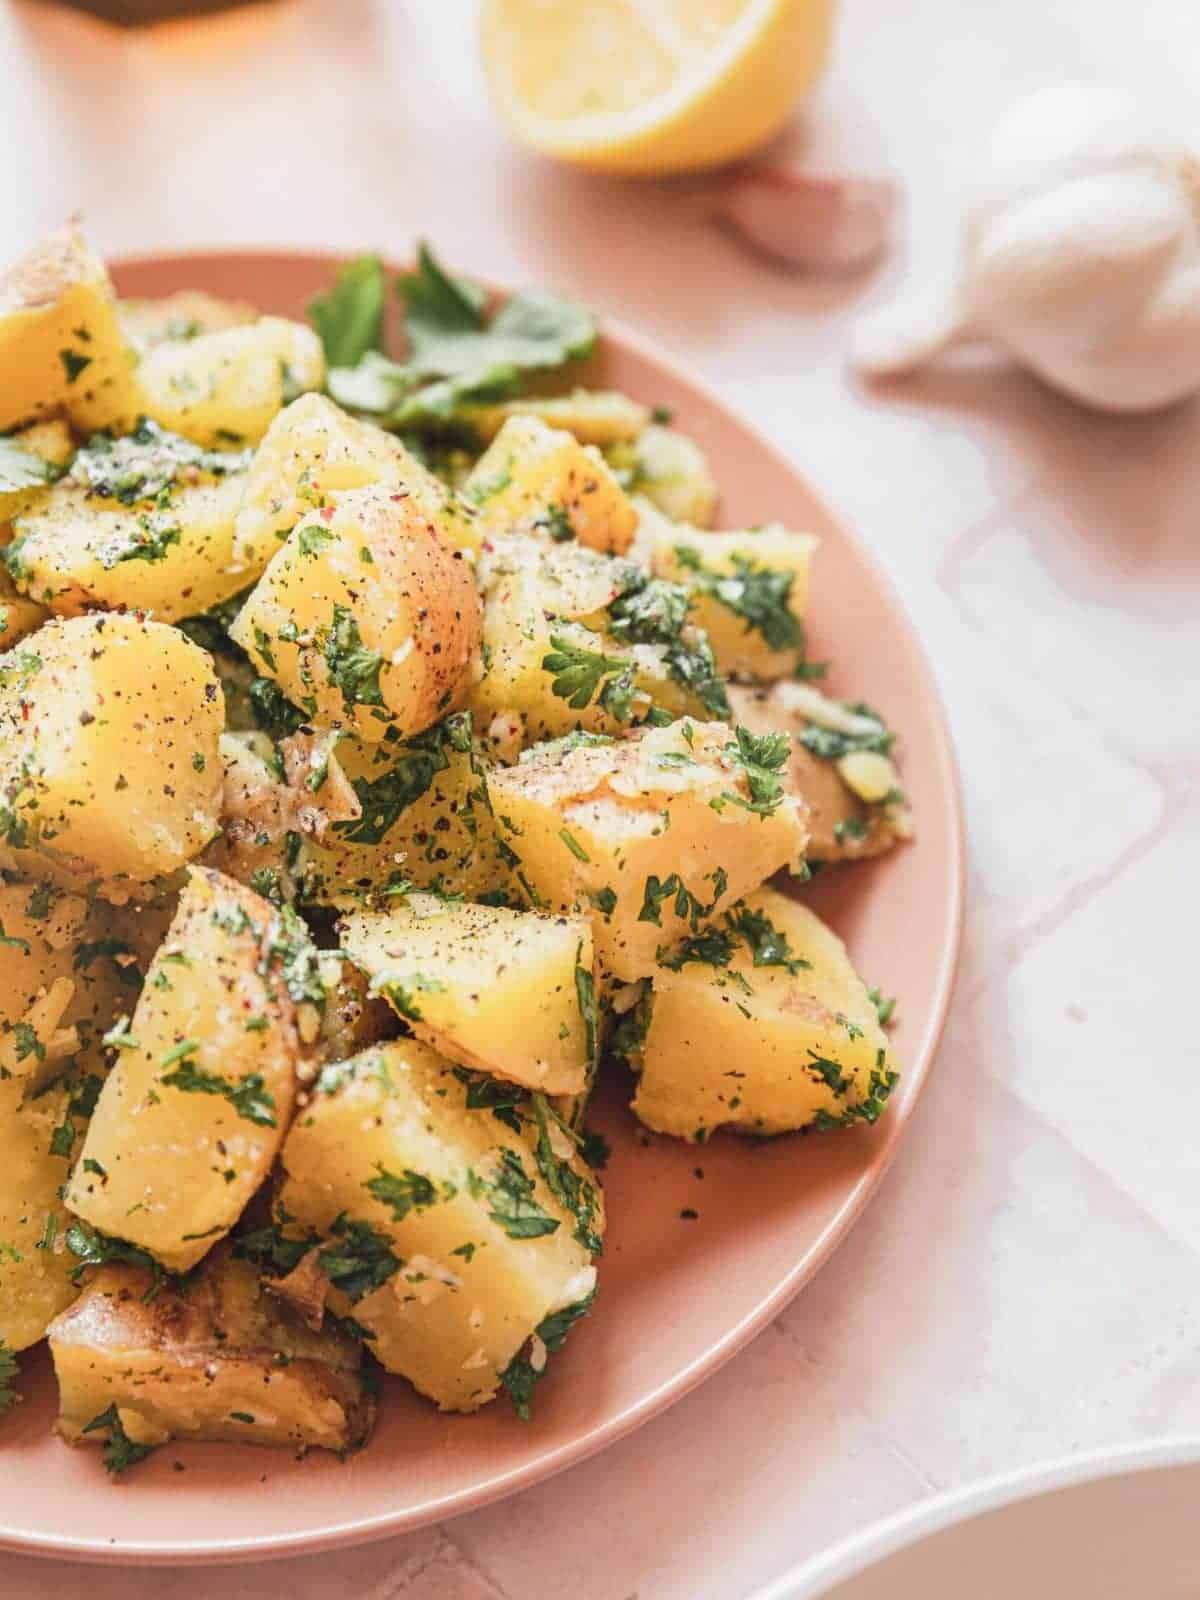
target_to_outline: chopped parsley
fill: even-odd
[[[461,712],[448,717],[425,732],[401,744],[390,766],[376,778],[359,778],[352,781],[362,814],[357,820],[334,823],[337,835],[351,844],[379,844],[398,818],[430,789],[436,776],[449,767],[451,753],[470,754],[472,745],[470,713]]]
[[[575,971],[575,984],[578,1007],[585,1026],[587,1056],[589,1061],[595,1061],[598,1035],[598,1021],[594,977],[590,969],[581,964],[582,944],[577,949]]]
[[[764,913],[753,910],[742,901],[724,916],[727,925],[745,944],[752,954],[753,965],[757,967],[782,967],[792,975],[812,966],[810,962],[792,954],[786,934],[775,926]]]
[[[517,1415],[524,1421],[530,1421],[530,1407],[533,1393],[545,1370],[544,1359],[534,1366],[531,1349],[527,1354],[522,1349],[500,1376],[501,1381],[511,1398]],[[586,1297],[547,1316],[536,1328],[535,1336],[541,1343],[546,1353],[558,1353],[562,1348],[571,1327],[591,1310],[597,1292],[594,1288]]]
[[[556,698],[564,699],[573,710],[585,710],[600,694],[600,704],[619,721],[629,721],[632,714],[633,675],[631,663],[623,657],[606,655],[581,646],[562,633],[553,633],[551,637],[552,650],[543,657],[541,667],[553,675],[552,692]]]
[[[330,1228],[335,1240],[322,1248],[318,1258],[321,1269],[333,1285],[343,1291],[351,1301],[356,1302],[388,1281],[403,1265],[402,1260],[393,1253],[389,1239],[364,1222],[350,1219],[342,1212]]]
[[[106,433],[93,434],[74,456],[68,477],[95,494],[130,506],[143,499],[167,503],[171,487],[183,478],[192,479],[199,473],[218,478],[246,469],[252,453],[208,450],[179,435],[169,432],[148,418],[142,418],[133,434],[115,438]]]
[[[730,704],[705,631],[688,622],[689,595],[683,586],[658,578],[650,578],[634,569],[625,589],[609,606],[610,630],[614,638],[633,644],[660,646],[668,673],[674,681],[693,692],[711,715],[721,718],[730,716]]]
[[[152,1282],[142,1300],[147,1303],[153,1300],[160,1290],[164,1281],[164,1270],[151,1254],[137,1246],[106,1234],[80,1219],[74,1218],[68,1226],[65,1237],[66,1246],[78,1258],[78,1264],[70,1274],[72,1282],[78,1284],[86,1268],[116,1262],[137,1266],[150,1274]]]
[[[525,1171],[518,1153],[510,1148],[504,1148],[495,1175],[489,1180],[480,1179],[473,1171],[469,1175],[469,1184],[472,1195],[487,1200],[489,1217],[511,1238],[521,1240],[539,1238],[557,1231],[560,1225],[558,1219],[552,1217],[536,1199],[533,1181]]]
[[[106,1435],[103,1454],[104,1464],[110,1475],[116,1476],[149,1456],[157,1446],[136,1443],[129,1438],[121,1421],[118,1409],[114,1403],[87,1423],[81,1431],[84,1435],[105,1429]]]
[[[663,905],[670,899],[676,916],[688,921],[693,932],[698,932],[701,919],[713,911],[726,889],[726,874],[719,868],[709,877],[715,887],[712,901],[706,905],[684,885],[678,873],[673,873],[663,880],[652,874],[646,880],[643,903],[638,919],[662,927],[661,915]]]
[[[705,566],[699,550],[687,545],[675,547],[676,560],[691,574],[690,580],[695,590],[717,602],[742,620],[747,633],[757,632],[772,651],[795,649],[802,652],[806,642],[803,626],[789,608],[795,574],[791,571],[766,567],[741,554],[731,556],[732,573],[719,573]]]
[[[356,620],[349,608],[335,603],[332,624],[324,634],[323,653],[330,682],[341,692],[345,708],[349,713],[358,705],[385,706],[385,702],[380,682],[380,674],[386,664],[383,656],[363,645]]]
[[[453,1074],[467,1089],[465,1104],[468,1110],[488,1110],[504,1125],[516,1133],[521,1133],[523,1124],[519,1111],[528,1109],[528,1095],[521,1087],[455,1066]]]
[[[235,1081],[197,1067],[188,1057],[199,1048],[199,1041],[185,1041],[163,1057],[163,1066],[178,1061],[173,1070],[162,1077],[161,1084],[186,1092],[220,1096],[227,1100],[239,1116],[259,1126],[276,1127],[274,1096],[265,1088],[262,1073],[244,1074]]]
[[[885,997],[880,988],[871,988],[868,992],[868,997],[875,1006],[880,1025],[886,1028],[892,1020],[896,1009],[897,1002],[895,997]]]
[[[880,1050],[870,1076],[867,1095],[861,1102],[847,1108],[838,1115],[831,1114],[820,1108],[816,1114],[813,1124],[817,1129],[826,1130],[853,1125],[862,1122],[873,1125],[883,1112],[889,1098],[899,1080],[899,1073],[884,1066],[885,1053]]]
[[[734,729],[735,739],[725,747],[726,753],[732,755],[742,767],[749,791],[749,800],[728,792],[715,803],[718,807],[727,800],[739,805],[765,819],[776,811],[784,796],[784,784],[779,774],[786,764],[790,753],[790,740],[788,734],[773,732],[757,735],[739,723]]]
[[[423,1021],[423,1015],[415,996],[419,993],[434,993],[445,992],[447,987],[441,980],[429,977],[418,971],[397,978],[385,973],[372,980],[370,987],[371,992],[383,995],[401,1016],[410,1021]]]
[[[554,1196],[575,1218],[574,1238],[594,1256],[602,1252],[602,1239],[596,1228],[599,1209],[599,1199],[594,1186],[576,1172],[569,1161],[559,1157],[554,1150],[550,1132],[552,1120],[569,1139],[575,1140],[548,1104],[544,1095],[536,1092],[533,1096],[533,1106],[538,1129],[535,1157],[539,1173]]]
[[[811,721],[797,736],[798,742],[813,755],[824,760],[833,761],[855,752],[864,751],[888,755],[896,737],[888,730],[882,718],[868,704],[847,704],[844,708],[852,714],[869,720],[875,724],[874,728],[855,733],[829,728]]]
[[[400,1222],[413,1210],[422,1210],[437,1202],[439,1196],[434,1184],[427,1176],[408,1169],[398,1176],[377,1163],[377,1176],[367,1181],[364,1186],[372,1196],[390,1209],[394,1222]]]

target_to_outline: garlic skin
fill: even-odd
[[[948,298],[917,300],[866,319],[856,331],[851,357],[859,370],[875,376],[909,371],[959,342],[992,342],[1078,401],[1111,412],[1139,412],[1167,405],[1200,388],[1200,163],[1184,144],[1159,128],[1148,110],[1117,89],[1069,83],[1037,92],[1014,108],[996,129],[973,184],[957,288]]]

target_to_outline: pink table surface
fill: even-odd
[[[1075,1448],[1200,1428],[1200,1190],[1194,1157],[1200,1086],[1194,1031],[1196,928],[1189,900],[1200,880],[1200,414],[1195,406],[1125,423],[1087,416],[1015,373],[930,378],[882,396],[850,380],[841,357],[849,321],[924,262],[935,268],[954,237],[952,198],[978,134],[1018,92],[1064,75],[1121,76],[1188,111],[1200,82],[1200,14],[1175,0],[845,0],[833,70],[790,144],[836,166],[894,170],[906,186],[903,242],[878,274],[836,285],[785,275],[744,255],[712,224],[707,181],[634,187],[558,172],[510,150],[495,129],[479,86],[467,0],[284,0],[197,24],[126,36],[54,8],[15,2],[0,10],[0,254],[7,256],[78,207],[106,251],[263,242],[403,251],[427,233],[455,265],[563,286],[648,330],[708,376],[785,450],[872,547],[900,584],[940,676],[960,749],[972,850],[968,951],[947,1042],[905,1147],[868,1215],[822,1275],[756,1343],[699,1392],[611,1452],[522,1497],[425,1533],[349,1553],[217,1572],[100,1570],[0,1557],[0,1594],[58,1600],[87,1588],[93,1600],[347,1594],[365,1600],[733,1600],[833,1540],[943,1487]]]

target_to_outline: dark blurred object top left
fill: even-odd
[[[262,0],[56,0],[60,4],[86,12],[111,22],[126,26],[134,26],[241,7]]]

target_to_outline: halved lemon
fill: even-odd
[[[663,175],[715,166],[741,157],[777,132],[818,75],[827,54],[834,0],[484,0],[481,28],[485,74],[499,110],[517,141],[548,156],[608,173]]]

